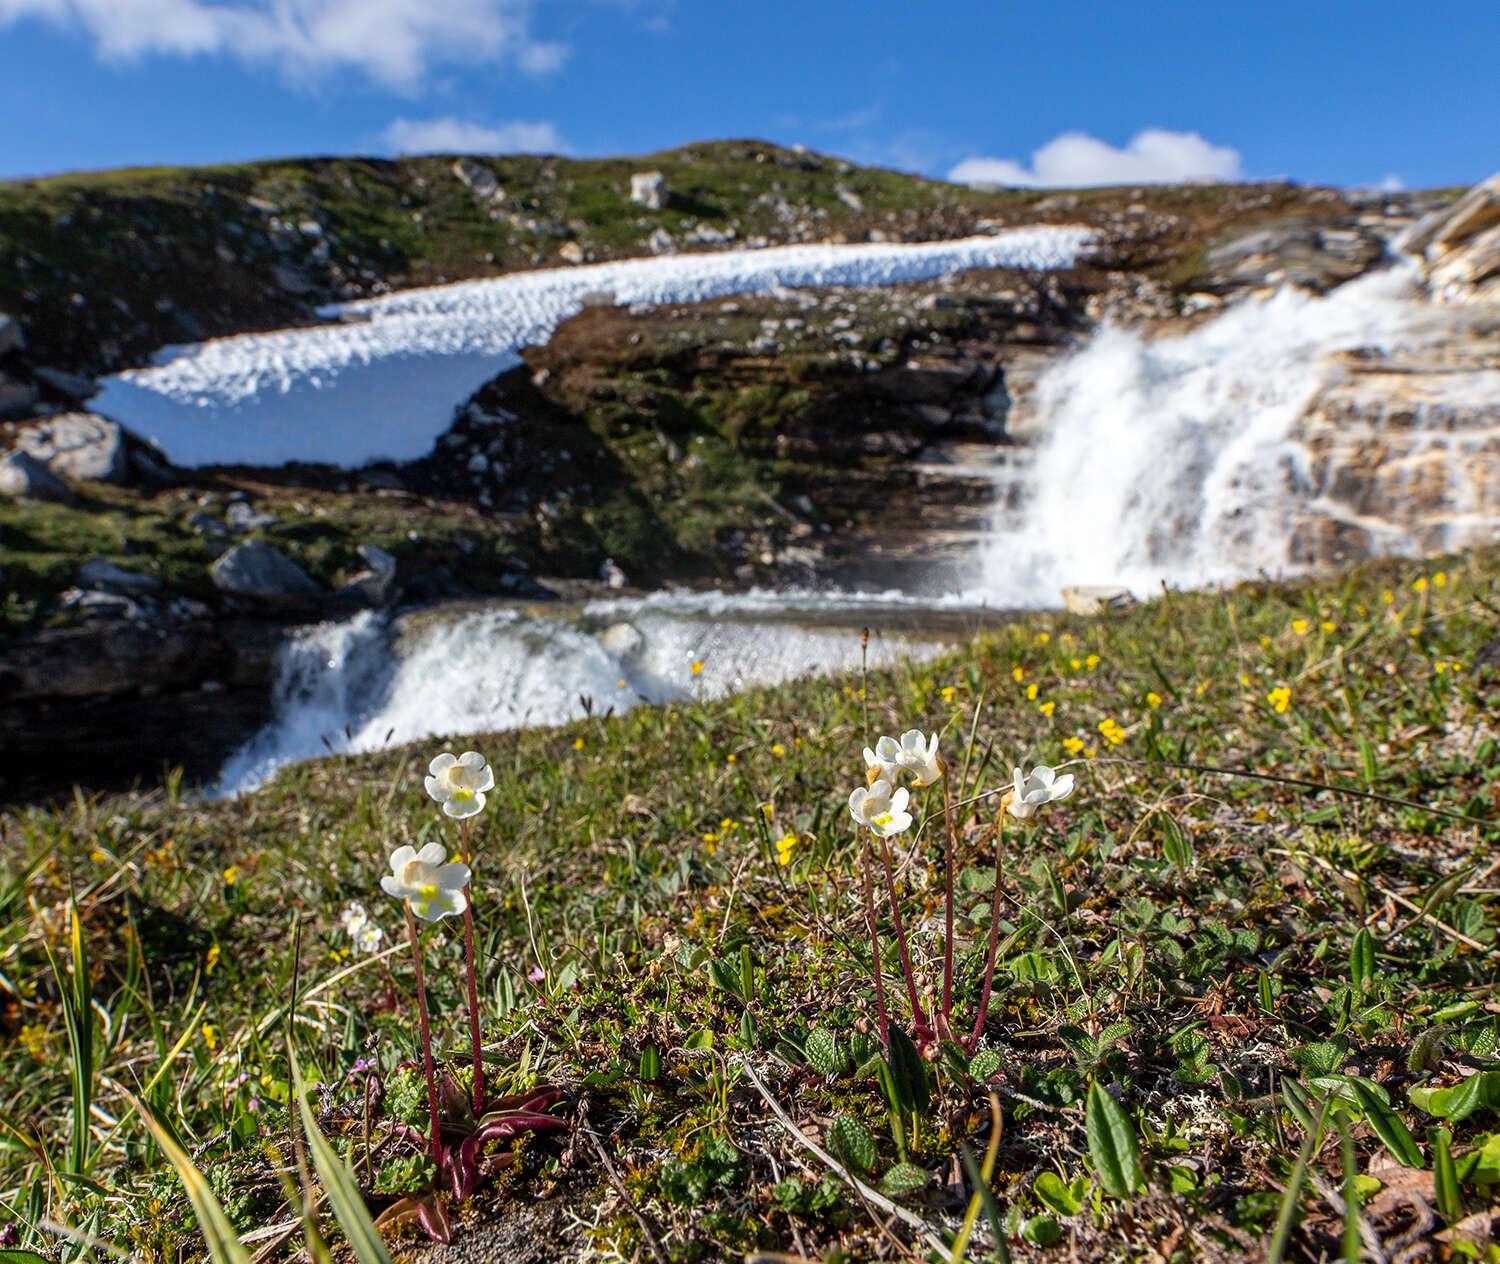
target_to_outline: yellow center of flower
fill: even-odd
[[[429,884],[422,886],[419,890],[419,897],[423,903],[429,903],[437,898],[438,890],[436,885]]]
[[[466,802],[473,799],[475,792],[465,788],[460,788],[455,790],[453,797],[456,802]]]
[[[876,816],[872,818],[872,824],[879,826],[885,826],[891,823],[892,819],[892,814],[888,812]]]

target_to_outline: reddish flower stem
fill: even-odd
[[[405,903],[407,926],[412,947],[416,981],[416,993],[431,1119],[431,1156],[441,1181],[442,1155],[439,1108],[431,1041],[429,1018],[425,994],[425,986],[420,943],[415,919],[409,899]]]
[[[999,913],[1002,896],[1002,860],[1003,830],[1008,797],[1002,801],[1002,807],[997,819],[996,828],[994,888],[992,894],[992,910],[987,961],[984,973],[980,1006],[969,1042],[971,1050],[976,1047],[983,1030],[990,1001],[998,947],[998,931]]]
[[[946,891],[944,970],[942,994],[942,1026],[945,1037],[951,1024],[951,999],[953,968],[954,906],[956,831],[953,815],[950,782],[947,765],[942,764],[943,774],[942,778],[945,808],[946,833],[945,837]]]
[[[484,1076],[482,1060],[472,908],[471,883],[465,883],[464,931],[467,973],[467,987],[473,1070],[473,1107],[476,1117],[484,1113]],[[472,855],[469,842],[468,819],[464,818],[460,822],[464,863],[472,866]]]
[[[879,1028],[882,1044],[888,1045],[888,1021],[884,989],[882,964],[876,919],[871,872],[870,846],[867,837],[863,849],[863,880],[867,922],[871,940],[872,962],[872,971],[875,987],[879,1020]]]
[[[881,849],[887,889],[905,979],[909,995],[914,1023],[920,1028],[927,1026],[915,984],[903,921],[900,914],[894,881],[894,874],[887,840],[881,837]]]

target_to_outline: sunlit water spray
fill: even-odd
[[[1062,584],[1122,585],[1144,596],[1167,585],[1197,586],[1304,569],[1293,545],[1298,524],[1317,512],[1348,520],[1352,511],[1326,499],[1327,470],[1315,471],[1297,428],[1312,401],[1343,374],[1332,354],[1364,348],[1390,355],[1420,333],[1423,307],[1410,297],[1416,265],[1407,262],[1318,297],[1288,289],[1240,304],[1182,336],[1149,339],[1108,324],[1081,350],[1045,372],[1038,383],[1041,442],[1025,467],[1024,489],[1011,507],[998,510],[992,535],[980,558],[978,591],[998,605],[1056,605]],[[1410,554],[1425,551],[1432,543],[1388,524],[1363,522],[1375,552]],[[1429,440],[1452,451],[1454,487],[1464,486],[1465,445],[1435,428]],[[1480,373],[1469,382],[1500,400],[1500,382]],[[1450,535],[1447,547],[1467,542]]]
[[[228,796],[253,788],[287,764],[328,754],[367,752],[432,736],[476,733],[558,723],[650,703],[718,696],[750,686],[859,667],[861,651],[856,627],[809,626],[781,608],[777,598],[694,597],[589,603],[579,612],[562,609],[540,613],[510,607],[441,612],[396,622],[373,612],[304,629],[282,649],[273,699],[275,719],[224,766],[216,792]],[[867,654],[871,668],[934,655],[941,646],[935,641],[875,634]],[[813,602],[806,611],[815,623],[829,616],[826,604]],[[870,605],[871,622],[878,624],[879,606]]]

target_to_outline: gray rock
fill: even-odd
[[[20,417],[28,415],[39,399],[39,393],[34,383],[17,379],[0,372],[0,420]]]
[[[382,467],[371,467],[359,472],[357,479],[358,484],[362,489],[377,490],[406,491],[406,485],[396,472]]]
[[[34,376],[44,386],[74,402],[84,402],[100,391],[100,386],[93,378],[48,367],[40,367],[34,370]]]
[[[101,590],[82,590],[76,587],[65,590],[60,596],[59,604],[62,609],[76,611],[86,618],[117,619],[126,619],[138,622],[147,622],[151,615],[151,610],[131,596],[123,593]]]
[[[306,295],[315,288],[311,280],[301,271],[283,264],[278,264],[273,269],[273,279],[279,288],[289,294],[296,296]]]
[[[107,418],[87,412],[73,412],[56,415],[27,427],[19,436],[17,447],[46,464],[53,473],[66,478],[120,483],[125,481],[128,469],[124,432],[119,424]]]
[[[230,530],[224,522],[205,512],[199,512],[191,517],[188,521],[188,526],[197,534],[213,540],[226,540],[230,534]]]
[[[75,498],[67,485],[44,464],[24,451],[17,451],[0,458],[0,495],[13,497],[64,502],[70,502]]]
[[[374,607],[386,605],[393,596],[398,563],[394,556],[377,546],[365,544],[358,547],[357,552],[368,568],[356,575],[337,591],[336,597]]]
[[[143,595],[160,590],[163,582],[155,575],[127,570],[103,558],[95,556],[83,563],[78,572],[78,581],[80,586],[91,589],[102,589],[128,595]]]
[[[256,540],[236,545],[218,558],[210,567],[213,582],[219,590],[231,594],[256,598],[270,603],[303,604],[317,599],[321,593],[319,587],[304,571],[281,552],[263,541]]]
[[[225,512],[228,528],[237,534],[246,534],[257,529],[274,524],[277,520],[274,515],[256,509],[245,501],[237,501],[230,504]]]
[[[671,191],[662,172],[655,170],[631,174],[630,201],[639,204],[652,211],[659,211],[665,208],[671,196]]]
[[[568,241],[559,248],[558,255],[562,261],[572,264],[582,264],[585,260],[585,253],[581,244],[575,241]]]
[[[652,254],[657,256],[675,254],[678,249],[672,236],[664,229],[658,226],[649,236],[647,244]]]
[[[0,356],[25,348],[24,336],[20,323],[15,318],[0,312]]]
[[[495,173],[471,158],[461,157],[454,164],[452,169],[455,176],[470,189],[476,198],[487,201],[496,198],[502,191]]]
[[[862,212],[864,208],[863,201],[855,192],[840,184],[835,187],[835,193],[839,200],[853,211]]]

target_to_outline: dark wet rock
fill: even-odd
[[[144,595],[160,591],[163,583],[157,576],[125,569],[103,558],[93,556],[79,568],[78,581],[81,586],[112,591],[129,595]]]

